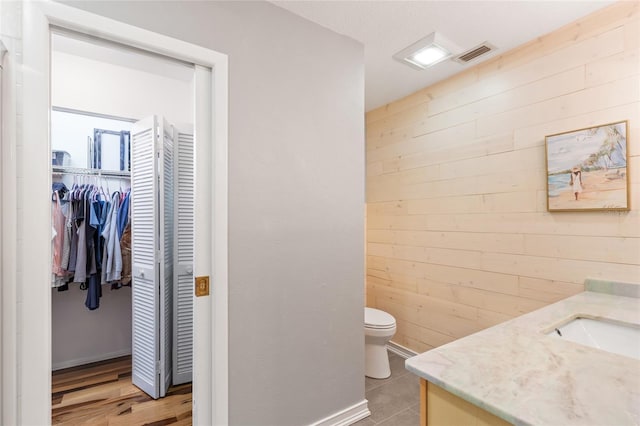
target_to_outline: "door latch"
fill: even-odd
[[[209,295],[209,276],[201,276],[199,277],[195,277],[195,295],[196,297],[207,296]]]

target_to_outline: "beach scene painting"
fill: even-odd
[[[628,196],[627,149],[627,122],[623,121],[589,128],[546,136],[547,180],[548,211],[618,210],[629,210]]]

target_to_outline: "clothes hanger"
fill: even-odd
[[[106,202],[108,199],[107,194],[106,194],[104,189],[105,181],[101,175],[100,178],[100,193]]]

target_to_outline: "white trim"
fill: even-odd
[[[310,425],[311,426],[348,426],[371,415],[371,413],[368,407],[368,402],[366,399],[356,404],[341,411],[335,413],[321,420]]]
[[[50,195],[51,169],[49,134],[50,80],[49,22],[35,2],[24,2],[22,34],[23,47],[22,100],[18,92],[18,102],[22,101],[23,109],[21,130],[23,135],[17,137],[17,192],[29,197],[19,197],[17,205],[18,212],[17,283],[18,321],[17,325],[18,341],[18,415],[17,420],[19,425],[42,425],[50,423],[51,363],[51,291],[43,291],[44,283],[50,282],[51,266],[51,241]]]
[[[418,355],[418,353],[410,349],[396,343],[390,340],[387,344],[387,350],[405,359]]]
[[[131,355],[131,348],[104,354],[96,355],[68,360],[52,364],[52,371],[55,371],[73,367],[106,360]]]
[[[210,165],[202,162],[201,158],[211,158],[213,149],[209,143],[199,143],[211,140],[212,128],[202,119],[200,114],[207,116],[212,113],[211,103],[207,94],[211,92],[211,72],[207,67],[195,66],[194,87],[196,110],[194,129],[195,186],[194,184],[195,223],[204,225],[196,228],[194,240],[194,277],[203,276],[211,276],[210,265],[205,265],[202,259],[210,259],[213,255],[211,233],[214,225],[206,219],[212,216],[213,207],[210,194],[211,188],[199,185],[198,182],[207,182],[212,180],[212,171]],[[211,305],[211,297],[194,297],[193,331],[194,335],[199,337],[193,341],[193,394],[208,395],[211,399],[214,395],[212,373],[212,346],[213,336],[210,329],[203,329],[202,324],[211,324],[213,320]],[[201,425],[213,424],[214,412],[209,412],[206,405],[199,410],[204,412],[205,417],[194,418],[194,424]],[[194,400],[194,411],[197,404]]]
[[[213,146],[214,172],[211,198],[214,202],[213,207],[213,231],[210,238],[213,243],[213,277],[212,289],[213,331],[212,342],[215,353],[212,375],[210,380],[213,386],[214,402],[213,407],[224,407],[224,411],[219,409],[213,413],[212,418],[215,425],[229,425],[228,410],[229,403],[228,396],[229,383],[228,374],[229,357],[228,344],[229,337],[228,310],[228,80],[228,63],[226,59],[213,69],[213,83],[211,99],[213,100],[213,115],[216,119],[213,131]]]
[[[0,404],[2,408],[0,424],[17,424],[17,371],[16,367],[17,357],[17,286],[10,284],[16,282],[17,263],[16,258],[17,232],[17,195],[15,189],[17,185],[16,140],[17,117],[16,112],[16,85],[15,76],[17,67],[14,47],[12,39],[2,39],[9,52],[3,57],[2,94],[2,114],[0,170],[0,188],[3,194],[3,203],[0,218],[0,227],[2,228],[0,270],[0,299],[1,304],[0,323],[1,350],[0,381],[2,400]]]
[[[8,51],[2,37],[0,37],[0,151],[0,191],[5,192],[9,186],[4,184],[6,180],[5,174],[10,175],[12,172],[6,173],[4,168],[16,161],[9,161],[10,153],[15,151],[15,139],[10,137],[10,130],[14,126],[8,126],[7,114],[9,106],[7,91],[10,69],[8,65]],[[8,282],[7,277],[9,271],[5,270],[5,266],[9,266],[3,254],[7,252],[4,246],[8,246],[4,236],[8,232],[3,232],[6,220],[5,216],[8,212],[11,205],[3,197],[0,201],[0,337],[4,334],[3,325],[11,312],[16,313],[9,308],[9,300],[14,300],[5,291],[4,282]],[[0,339],[0,424],[10,424],[6,422],[13,417],[8,414],[8,406],[4,396],[9,388],[5,382],[5,377],[8,382],[12,370],[9,365],[5,363],[10,358],[15,361],[15,356],[11,356],[10,351],[15,353],[15,346],[8,348]],[[15,264],[11,267],[15,268]]]
[[[112,19],[48,0],[37,3],[51,25],[74,31],[94,37],[103,39],[155,53],[186,62],[213,68],[227,63],[228,59],[227,55],[193,44],[117,21]],[[102,25],[96,28],[95,25]]]
[[[21,273],[16,280],[8,281],[2,276],[8,292],[17,291],[17,297],[1,301],[13,305],[7,316],[21,305],[20,318],[10,318],[5,325],[3,312],[3,349],[17,333],[17,361],[10,366],[17,371],[17,382],[3,398],[13,398],[17,406],[16,420],[2,424],[48,424],[50,420],[50,390],[51,352],[51,335],[50,322],[37,320],[51,317],[51,292],[35,291],[47,280],[50,261],[50,243],[43,235],[49,235],[50,225],[47,182],[50,182],[49,123],[50,93],[49,87],[50,33],[52,25],[142,49],[212,69],[208,84],[211,89],[203,91],[201,85],[193,90],[204,98],[212,97],[213,108],[202,110],[203,101],[196,99],[195,114],[196,126],[209,127],[208,131],[201,132],[199,145],[211,146],[209,156],[197,158],[196,167],[210,169],[213,163],[217,167],[208,181],[196,181],[196,185],[206,192],[207,206],[201,206],[207,214],[204,222],[196,222],[198,230],[210,230],[204,236],[215,236],[214,246],[196,267],[200,274],[212,276],[215,297],[198,298],[196,305],[199,318],[208,321],[194,323],[194,341],[207,345],[194,354],[194,376],[202,379],[203,387],[194,386],[193,405],[193,424],[228,424],[228,404],[227,225],[227,150],[228,88],[227,55],[58,3],[26,1],[23,13],[23,93],[22,100],[24,107],[22,150],[17,167],[7,170],[10,180],[3,179],[3,186],[18,181],[19,188],[29,188],[19,205],[18,240],[11,240],[2,248],[17,251]],[[3,211],[3,230],[7,230]],[[204,357],[210,362],[199,362]],[[3,357],[5,367],[8,360]]]
[[[1,170],[3,161],[3,150],[2,146],[3,136],[1,133],[3,119],[2,114],[3,107],[2,103],[4,98],[2,96],[3,89],[2,84],[3,79],[4,57],[7,51],[1,39],[0,40],[0,190],[4,190],[2,183],[3,182]],[[0,384],[4,382],[2,379],[3,377],[3,354],[1,338],[0,339]],[[2,242],[2,221],[0,218],[0,270],[2,269],[2,253],[4,244]],[[0,387],[0,422],[3,422],[3,387],[1,384]],[[0,271],[0,309],[3,305],[2,300],[3,276]],[[2,199],[0,196],[0,215],[5,212]],[[2,334],[1,326],[2,319],[0,314],[0,338]],[[0,23],[1,21],[1,5],[0,3]]]

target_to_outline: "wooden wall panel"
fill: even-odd
[[[640,2],[620,2],[459,74],[367,114],[367,304],[395,315],[399,327],[393,341],[416,351],[424,351],[583,291],[585,277],[640,282]],[[632,211],[626,212],[547,213],[546,208],[545,135],[617,121],[629,120],[629,169]]]

